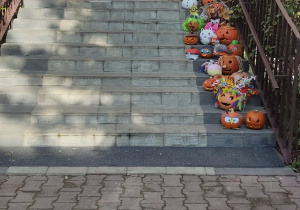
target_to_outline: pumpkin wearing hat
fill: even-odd
[[[239,44],[237,40],[233,40],[231,44],[229,46],[228,44],[228,49],[231,55],[242,56],[242,52],[243,53],[241,45]]]

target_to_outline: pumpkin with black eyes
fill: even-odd
[[[222,68],[222,74],[226,75],[230,75],[234,73],[239,71],[242,66],[242,59],[238,56],[228,55],[224,55],[219,58],[218,63]]]
[[[243,120],[242,116],[238,113],[234,112],[232,108],[230,111],[227,111],[221,115],[221,122],[224,128],[233,129],[238,129],[242,123],[243,121]]]
[[[263,112],[256,110],[250,110],[245,116],[245,123],[247,128],[254,129],[262,129],[264,126],[266,121],[265,114]]]
[[[187,46],[188,45],[196,45],[199,41],[199,39],[197,35],[192,32],[190,33],[186,36],[185,35],[184,42]]]
[[[217,34],[217,36],[221,44],[223,44],[227,45],[231,44],[233,40],[237,40],[239,39],[239,35],[238,31],[235,27],[229,26],[222,26],[218,29]]]
[[[211,4],[214,3],[214,0],[204,0],[202,1],[203,5]]]

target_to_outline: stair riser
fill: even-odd
[[[38,8],[32,9],[28,9],[24,8],[19,11],[18,18],[25,19],[23,18],[34,19],[60,19],[83,20],[142,20],[171,20],[169,21],[184,20],[186,17],[184,10],[171,10],[167,11],[151,10],[140,10],[136,11],[130,10],[100,10],[78,9],[65,9],[67,10],[59,9],[51,9],[47,8],[37,9]]]
[[[23,104],[24,105],[32,105],[37,104],[37,94],[32,93],[32,94],[23,93],[18,94],[12,93],[7,93],[5,94],[0,94],[0,104],[4,104],[19,105]]]
[[[7,40],[8,43],[59,43],[59,42],[66,43],[89,44],[95,44],[93,45],[102,44],[147,44],[151,43],[155,45],[164,45],[168,44],[172,45],[177,45],[181,43],[184,37],[184,33],[144,33],[124,32],[120,33],[104,32],[70,32],[48,31],[31,31],[17,30],[13,30],[8,33]]]
[[[171,23],[158,21],[152,22],[142,21],[144,22],[132,22],[135,20],[130,20],[123,22],[118,21],[112,22],[113,21],[108,22],[100,21],[87,21],[65,20],[51,20],[19,19],[14,20],[14,29],[28,29],[28,28],[44,30],[46,29],[70,31],[105,31],[109,30],[118,31],[123,31],[121,30],[129,31],[133,30],[134,31],[140,30],[151,31],[158,31],[162,30],[173,31],[178,31],[182,30],[180,21],[176,22],[172,21]]]
[[[60,134],[51,134],[47,135],[39,134],[25,134],[25,138],[24,143],[25,146],[55,146],[76,147],[99,146],[109,147],[114,146],[166,146],[198,147],[205,147],[207,144],[206,136],[195,133],[196,134],[129,134],[129,133],[121,135],[96,135],[86,134],[68,135]]]
[[[163,61],[157,61],[121,60],[105,60],[85,59],[87,60],[66,59],[62,60],[56,59],[46,60],[48,59],[21,59],[7,58],[3,57],[2,62],[0,62],[0,69],[11,69],[46,72],[47,71],[53,71],[57,72],[60,71],[65,73],[70,72],[98,72],[134,72],[138,73],[147,72],[151,73],[160,72],[170,73],[171,72],[179,72],[183,73],[188,71],[188,69],[191,69],[193,65],[191,61],[181,62],[183,61],[173,61],[169,60]]]
[[[68,4],[67,4],[69,8],[76,8],[83,9],[81,8],[94,9],[171,9],[175,10],[182,9],[181,3],[175,2],[166,2],[160,1],[162,2],[154,1],[135,1],[131,2],[127,1],[121,2],[123,1],[99,1],[85,2],[81,1],[81,2],[68,1]]]
[[[40,93],[38,97],[38,101],[40,105],[74,105],[97,106],[128,106],[132,104],[135,105],[157,105],[174,106],[195,105],[199,105],[199,94],[187,93],[171,93],[173,94],[165,93],[143,93],[137,94],[131,93],[131,95],[127,93],[119,93],[111,94],[107,93],[99,94],[89,94],[75,95],[65,94],[67,95],[59,94],[42,94]]]
[[[26,8],[46,8],[59,7],[63,8],[66,7],[83,9],[81,8],[96,9],[154,9],[152,8],[161,9],[182,9],[181,4],[180,4],[176,2],[162,2],[152,1],[142,2],[134,1],[136,2],[124,1],[87,1],[89,2],[79,1],[58,0],[54,1],[40,0],[39,1],[35,0],[26,0],[26,5],[25,3]]]
[[[137,124],[150,124],[154,125],[171,124],[180,124],[203,125],[203,116],[199,115],[197,116],[193,115],[175,114],[166,115],[160,114],[149,114],[145,115],[141,114],[140,115],[120,114],[100,114],[94,113],[96,114],[78,115],[74,114],[46,115],[33,115],[31,118],[31,123],[36,124],[126,124],[130,123]]]
[[[43,79],[41,77],[37,78],[23,77],[14,78],[8,77],[10,78],[0,78],[0,86],[12,86],[10,85],[17,86],[41,86],[43,83]]]
[[[44,86],[62,86],[66,87],[83,86],[109,86],[144,87],[195,87],[196,83],[195,79],[171,79],[149,78],[95,78],[89,77],[91,78],[79,77],[74,78],[70,77],[52,77],[44,76],[43,83]]]
[[[28,114],[17,113],[13,113],[9,114],[1,113],[0,116],[0,124],[29,124],[31,121],[31,116],[28,112]]]
[[[73,46],[66,46],[52,45],[50,44],[42,46],[32,45],[31,46],[27,44],[28,45],[4,45],[1,51],[2,56],[4,55],[13,56],[17,56],[46,55],[50,55],[87,56],[96,57],[94,56],[105,57],[145,57],[149,56],[158,57],[171,57],[169,56],[182,57],[185,53],[185,47],[123,47],[106,47],[96,46],[87,47]]]

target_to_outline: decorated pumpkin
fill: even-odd
[[[245,116],[245,123],[247,128],[254,129],[262,129],[264,126],[266,121],[265,116],[266,115],[262,112],[257,110],[250,110]]]
[[[243,70],[243,66],[241,57],[237,56],[229,55],[223,55],[225,56],[221,56],[218,61],[219,64],[222,68],[222,73],[225,75],[230,75],[234,73],[240,71],[238,70]]]
[[[243,120],[242,116],[238,113],[234,112],[232,108],[231,110],[224,112],[221,116],[221,122],[224,128],[231,129],[238,129],[242,123],[243,121]]]
[[[195,31],[199,31],[205,26],[205,22],[198,14],[198,10],[196,6],[192,6],[190,10],[190,14],[186,19],[183,24],[183,30],[189,32],[191,30]]]
[[[213,50],[212,46],[202,46],[200,49],[200,57],[205,58],[211,58],[213,55]]]
[[[231,26],[227,26],[222,26],[218,29],[217,34],[217,36],[221,44],[223,44],[227,45],[231,44],[233,40],[238,40],[239,38],[239,34],[237,29]]]
[[[235,110],[244,110],[246,106],[246,97],[244,94],[240,93],[239,89],[235,88],[231,88],[225,87],[220,89],[216,96],[216,103],[218,107],[225,110],[230,110],[228,109],[232,108]]]
[[[233,40],[231,44],[229,46],[228,44],[228,49],[231,55],[242,56],[243,50],[242,52],[242,48],[240,44],[239,45],[237,40]]]
[[[186,50],[186,57],[187,59],[196,60],[198,59],[200,54],[199,50],[195,48],[191,48],[191,49]]]
[[[204,0],[202,1],[203,5],[211,4],[214,3],[214,0]]]
[[[185,9],[189,9],[193,6],[198,5],[198,4],[197,0],[183,0],[182,3],[182,7]]]
[[[216,80],[222,77],[222,75],[215,75],[215,76],[205,80],[203,83],[203,88],[208,91],[213,91]]]
[[[187,46],[188,45],[196,45],[199,41],[199,39],[197,35],[192,32],[190,33],[186,36],[185,35],[184,42]]]
[[[210,29],[201,29],[200,36],[199,34],[200,40],[200,42],[205,45],[210,44],[212,40],[212,36],[213,37],[217,35],[213,32],[212,28],[208,28]]]
[[[211,64],[207,66],[207,74],[210,76],[221,75],[222,73],[222,69],[220,65],[216,64]]]

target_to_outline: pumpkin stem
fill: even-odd
[[[228,111],[233,113],[234,111],[233,107],[232,109],[231,107]]]

